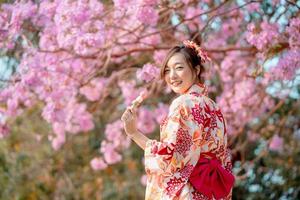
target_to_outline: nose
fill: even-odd
[[[177,75],[176,70],[172,70],[171,68],[170,73],[169,75],[171,80],[178,78],[177,77]]]

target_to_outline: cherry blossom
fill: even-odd
[[[230,136],[246,131],[248,136],[254,141],[261,135],[259,131],[245,130],[245,127],[251,129],[251,123],[273,109],[279,95],[270,95],[265,91],[269,85],[277,81],[295,80],[297,71],[299,70],[300,22],[294,12],[292,15],[283,13],[287,23],[282,23],[266,15],[258,2],[246,2],[245,6],[238,8],[242,3],[228,2],[224,5],[207,0],[199,2],[187,0],[170,2],[167,6],[163,1],[137,0],[114,0],[109,3],[105,1],[91,0],[70,1],[66,0],[58,1],[43,0],[45,1],[17,1],[13,3],[2,3],[0,7],[0,54],[9,55],[18,65],[13,75],[7,78],[0,91],[0,109],[1,119],[5,118],[0,124],[0,138],[7,137],[16,118],[37,105],[41,105],[41,116],[51,128],[48,134],[49,142],[55,150],[59,150],[71,135],[96,131],[104,136],[100,143],[100,153],[90,162],[92,169],[101,170],[122,160],[122,151],[130,146],[132,140],[124,135],[119,117],[124,109],[149,85],[154,86],[153,95],[138,110],[138,129],[146,134],[158,134],[158,127],[168,112],[168,106],[175,95],[159,81],[159,68],[162,64],[169,48],[191,38],[210,54],[212,62],[206,65],[203,77],[210,90],[210,95],[215,99],[228,122],[228,132]],[[278,60],[271,69],[264,69],[265,62],[274,58]],[[99,131],[96,125],[103,114],[105,117],[105,123]],[[283,5],[282,1],[271,1],[273,10],[278,5]],[[291,4],[283,4],[291,11],[296,7]],[[272,139],[270,147],[274,147]]]

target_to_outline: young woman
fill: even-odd
[[[234,182],[234,177],[231,172],[231,157],[227,147],[227,137],[225,120],[218,105],[211,99],[207,95],[207,86],[202,83],[200,77],[203,70],[203,64],[208,58],[206,54],[193,42],[184,40],[183,45],[173,47],[169,52],[161,69],[161,76],[167,84],[178,96],[170,105],[168,117],[162,122],[160,129],[160,141],[150,139],[136,129],[136,111],[134,107],[127,108],[121,118],[124,123],[125,132],[144,150],[145,162],[145,169],[147,176],[147,184],[145,198],[147,200],[176,200],[221,199],[231,199],[232,189]]]

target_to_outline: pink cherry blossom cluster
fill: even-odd
[[[6,124],[1,122],[0,125],[0,139],[4,138],[5,137],[9,134],[9,128]]]
[[[195,31],[200,27],[202,27],[203,26],[201,18],[199,15],[204,12],[201,8],[197,6],[198,7],[192,6],[190,6],[186,8],[185,14],[185,18],[190,20],[188,22],[187,20],[187,25],[190,30],[194,32]]]
[[[106,84],[107,80],[106,78],[96,78],[92,80],[91,80],[89,84],[80,88],[80,93],[84,95],[89,101],[96,101],[100,99],[101,95],[102,94]]]
[[[118,22],[110,29],[106,29],[108,44],[112,41],[117,41],[119,45],[114,45],[110,46],[112,52],[121,53],[126,49],[129,50],[139,48],[150,47],[161,44],[161,35],[158,33],[154,33],[158,31],[155,27],[157,23],[159,18],[159,14],[157,9],[158,3],[157,1],[139,0],[130,0],[122,1],[116,0],[118,1],[114,1],[115,8],[112,17],[107,21],[111,21],[112,18],[114,22]],[[116,58],[116,61],[121,62],[124,57]],[[139,52],[131,54],[134,56],[138,56],[141,54]]]
[[[243,37],[238,37],[243,33],[243,29],[240,28],[243,27],[245,23],[244,19],[246,18],[246,13],[239,10],[235,10],[234,5],[230,5],[231,9],[233,9],[233,11],[228,13],[222,20],[222,25],[217,28],[218,29],[214,29],[208,34],[207,35],[205,41],[203,44],[207,44],[207,47],[217,49],[228,44],[229,41],[237,44],[244,44]],[[224,57],[220,54],[212,54],[210,55],[217,59],[221,59]],[[221,12],[222,14],[221,9],[220,11],[216,11],[217,13]],[[226,12],[223,10],[222,8],[223,12]],[[253,4],[248,4],[251,5]]]
[[[106,138],[101,142],[101,146],[99,150],[102,155],[102,156],[95,157],[91,162],[91,167],[95,170],[101,170],[105,169],[108,165],[111,165],[119,162],[123,159],[122,158],[121,152],[129,147],[131,143],[131,139],[126,136],[123,132],[123,124],[121,120],[116,121],[106,125],[105,132],[104,131]]]
[[[2,4],[0,7],[0,48],[6,48],[10,50],[14,48],[17,40],[20,36],[22,33],[22,27],[25,21],[25,20],[29,20],[36,14],[37,10],[37,5],[35,4],[31,1],[22,1],[17,3],[11,4]]]
[[[69,54],[52,54],[38,53],[34,51],[28,51],[23,57],[19,66],[19,70],[22,76],[17,75],[13,78],[20,78],[21,81],[2,90],[0,94],[0,101],[8,103],[3,114],[7,117],[14,117],[22,113],[23,107],[30,107],[34,105],[37,100],[43,101],[45,105],[43,109],[42,117],[53,126],[53,135],[48,138],[50,140],[54,149],[59,149],[66,139],[66,132],[73,133],[78,133],[82,131],[88,131],[94,129],[93,119],[92,115],[87,111],[87,107],[85,103],[78,102],[77,95],[79,94],[78,89],[80,86],[79,81],[75,78],[80,78],[79,71],[82,78],[88,73],[88,68],[84,64],[80,65],[76,60],[69,59],[68,62],[61,62]],[[82,87],[82,92],[90,100],[94,100],[95,98],[99,98],[100,86],[105,79],[100,79],[100,83],[96,78],[89,83],[96,86],[98,90],[86,89],[87,86]],[[92,68],[94,64],[90,63],[90,67]],[[83,69],[78,70],[79,67],[83,67]]]
[[[129,81],[119,81],[118,84],[121,90],[122,96],[123,96],[125,101],[125,105],[128,106],[132,103],[131,102],[137,98],[141,91],[140,89],[136,89],[136,82],[133,80]]]
[[[258,2],[253,2],[255,3],[248,4],[247,9],[248,12],[252,13],[253,12],[257,12],[260,8],[260,3]]]
[[[131,143],[131,139],[123,132],[123,123],[120,119],[114,122],[106,125],[105,132],[105,139],[101,143],[100,154],[101,152],[102,156],[95,157],[90,164],[94,170],[101,170],[105,169],[109,165],[116,164],[122,160],[121,152],[129,147]],[[161,102],[155,110],[151,110],[147,107],[143,106],[138,109],[138,117],[137,128],[142,132],[146,134],[152,134],[159,123],[160,124],[165,117],[167,116],[168,112],[168,106],[162,103]]]
[[[246,34],[246,38],[247,40],[250,44],[255,46],[260,51],[269,47],[270,47],[277,42],[278,42],[280,34],[278,24],[270,23],[265,21],[261,23],[260,26],[253,24],[255,23],[250,23],[247,27],[248,31]]]
[[[155,119],[158,124],[161,124],[163,120],[168,114],[169,110],[169,106],[163,103],[159,103],[157,107],[154,111],[154,115]]]
[[[274,101],[268,96],[261,98],[257,92],[257,85],[254,79],[247,78],[247,76],[251,71],[250,67],[247,68],[242,66],[246,66],[249,61],[246,60],[241,53],[236,52],[232,52],[227,55],[221,64],[221,69],[220,73],[224,87],[223,92],[216,100],[221,109],[224,114],[226,119],[231,119],[231,121],[228,125],[228,134],[235,134],[241,124],[245,125],[247,123],[260,115],[270,108],[274,105]]]
[[[136,25],[137,23],[141,23],[152,27],[156,25],[159,18],[159,14],[156,8],[157,2],[156,0],[155,1],[143,0],[114,0],[115,9],[114,16],[115,17],[122,21],[125,19],[127,22],[128,18],[130,20],[130,24],[126,24],[129,26]],[[125,16],[129,17],[126,19],[123,17]]]
[[[167,51],[163,50],[156,50],[158,51],[154,51],[154,55],[153,56],[154,61],[157,66],[161,66],[164,60],[166,55],[167,55]]]
[[[113,0],[114,4],[115,7],[120,8],[125,7],[130,5],[131,1],[132,0]]]
[[[156,25],[159,17],[157,9],[155,9],[155,5],[157,4],[157,0],[152,1],[148,0],[140,0],[138,5],[139,5],[137,16],[137,19],[141,22],[152,26]]]
[[[153,80],[153,79],[157,79],[159,77],[160,69],[157,67],[149,63],[147,64],[145,64],[142,69],[138,69],[136,73],[138,79],[143,80],[141,81],[149,82]]]
[[[271,69],[270,73],[274,74],[273,75],[272,79],[275,80],[292,80],[296,75],[296,71],[300,69],[300,51],[296,49],[294,50],[289,50],[283,54],[278,63],[277,66]]]
[[[249,75],[262,65],[267,52],[279,43],[290,44],[275,55],[280,57],[278,64],[270,73],[266,73],[270,80],[275,79],[281,80],[292,79],[299,67],[299,18],[290,19],[287,29],[278,23],[269,23],[265,18],[263,22],[250,23],[245,34],[246,14],[253,11],[259,11],[259,5],[254,2],[243,8],[245,12],[235,9],[236,3],[230,3],[214,12],[198,17],[194,17],[208,10],[210,1],[199,2],[186,0],[181,3],[182,9],[171,4],[166,13],[173,11],[180,16],[180,26],[160,24],[163,20],[172,20],[167,18],[158,1],[144,0],[113,0],[114,7],[98,0],[62,1],[43,0],[36,3],[32,1],[17,1],[11,4],[1,4],[0,13],[0,48],[11,51],[19,64],[17,71],[10,79],[8,84],[0,91],[0,117],[4,119],[0,124],[0,139],[9,134],[10,122],[24,111],[39,102],[43,105],[42,116],[52,127],[49,139],[54,149],[60,149],[70,135],[89,131],[94,128],[93,113],[90,106],[98,105],[98,101],[107,95],[120,101],[116,108],[127,106],[137,97],[142,90],[144,82],[148,83],[158,75],[158,69],[154,67],[162,63],[167,51],[174,41],[182,41],[190,38],[193,33],[202,29],[210,16],[232,10],[226,14],[219,15],[211,21],[201,35],[203,45],[209,47],[210,54],[214,59],[214,72],[210,71],[211,77],[206,79],[211,83],[218,78],[222,91],[218,95],[217,101],[228,122],[228,133],[232,134],[251,121],[273,107],[275,101],[264,91],[266,85],[257,85],[257,80]],[[95,169],[103,169],[122,160],[121,150],[131,143],[122,132],[120,122],[116,121],[106,125],[104,133],[106,137],[102,142],[100,150],[101,156],[91,160],[91,166]],[[138,112],[138,128],[146,134],[153,133],[168,111],[166,104],[158,104],[158,108],[152,109],[146,105],[142,106]],[[156,64],[147,64],[135,74],[131,67],[145,62],[152,62]],[[112,116],[121,113],[120,109],[116,109]],[[170,94],[169,88],[162,93]],[[102,108],[96,111],[101,115]],[[286,30],[283,35],[279,30]],[[205,57],[201,50],[200,56]],[[146,60],[154,55],[152,60]],[[110,82],[112,76],[115,81]],[[270,148],[274,146],[271,141]]]
[[[281,152],[283,149],[283,142],[284,144],[283,138],[279,136],[277,134],[273,136],[270,141],[269,145],[269,149],[273,151],[276,151]]]
[[[153,46],[161,44],[162,40],[161,39],[161,35],[159,33],[153,34],[157,31],[155,30],[157,29],[150,27],[145,31],[143,38],[141,39],[140,46],[142,47],[146,47]]]
[[[62,1],[58,4],[56,9],[56,13],[54,17],[54,22],[57,32],[56,40],[60,48],[74,50],[74,52],[78,54],[83,56],[92,55],[98,52],[104,45],[106,40],[105,25],[102,20],[93,19],[103,12],[103,6],[100,2],[95,0],[85,2],[81,1]]]
[[[88,131],[94,128],[93,118],[91,114],[86,109],[86,104],[78,103],[76,99],[74,98],[68,100],[70,101],[63,106],[65,107],[61,107],[61,103],[60,105],[59,102],[50,102],[44,107],[42,115],[45,120],[52,124],[53,129],[54,137],[49,137],[49,139],[52,143],[53,149],[59,149],[64,142],[65,142],[65,138],[66,132],[76,134],[82,131]]]
[[[168,113],[169,106],[163,103],[159,103],[157,107],[153,110],[148,109],[150,108],[142,107],[140,108],[138,115],[140,120],[142,121],[138,122],[138,128],[142,131],[144,131],[144,133],[149,134],[153,132],[158,124],[161,124],[163,120],[168,114]]]
[[[152,111],[147,108],[143,106],[139,108],[138,117],[137,128],[142,132],[146,134],[148,134],[153,133],[153,132],[157,126],[157,123],[156,125],[154,115],[153,111]]]
[[[289,44],[290,48],[296,49],[300,50],[300,19],[298,18],[292,18],[289,25],[287,28],[287,32],[289,35]]]

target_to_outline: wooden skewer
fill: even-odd
[[[140,106],[143,101],[147,98],[148,94],[148,92],[146,91],[142,91],[137,98],[133,101],[132,102],[131,106],[128,108],[132,109],[130,110],[135,109]]]

